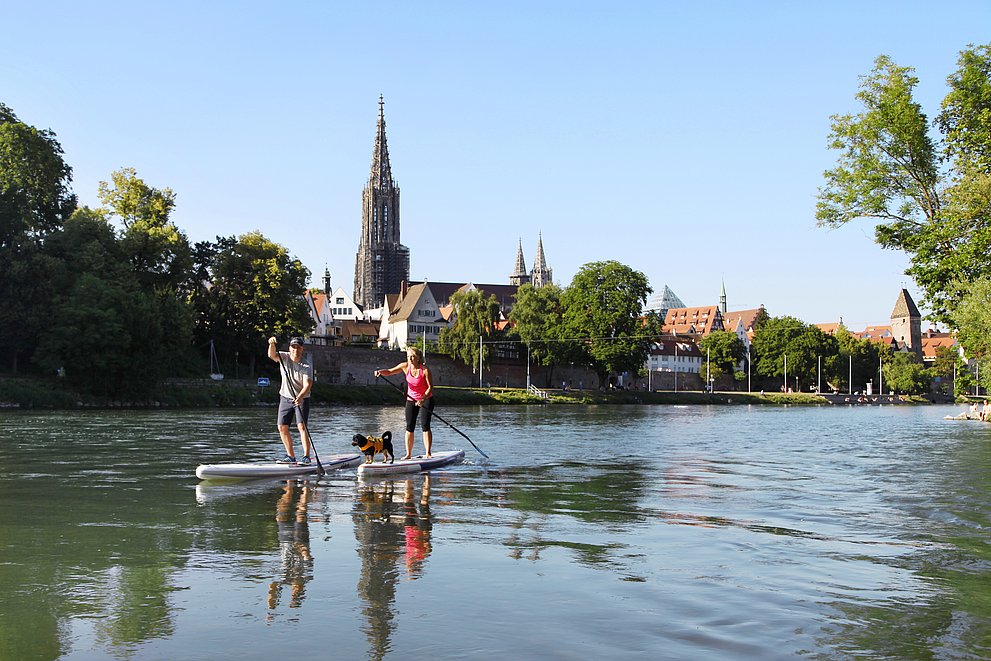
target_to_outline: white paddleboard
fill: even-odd
[[[397,460],[392,464],[379,462],[371,463],[362,463],[357,470],[359,476],[375,476],[419,472],[447,465],[462,460],[465,455],[464,450],[452,450],[454,451],[436,452],[429,458],[420,456],[407,460]]]
[[[315,460],[312,463],[305,465],[270,462],[262,463],[243,463],[209,464],[197,466],[196,475],[199,479],[233,478],[243,478],[290,477],[298,475],[316,474],[319,469],[317,464]],[[325,471],[335,470],[357,466],[363,461],[363,454],[340,454],[327,457],[321,457],[321,463]]]

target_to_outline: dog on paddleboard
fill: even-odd
[[[365,463],[373,463],[376,455],[383,454],[383,463],[394,463],[394,452],[392,442],[392,435],[390,431],[384,431],[380,437],[366,436],[359,434],[355,434],[351,444],[359,449],[365,456]]]

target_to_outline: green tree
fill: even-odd
[[[303,296],[310,273],[299,260],[291,256],[284,247],[266,238],[259,232],[252,232],[239,237],[219,238],[215,244],[198,244],[195,252],[199,261],[194,271],[207,282],[191,294],[197,328],[197,338],[206,342],[216,339],[219,353],[229,355],[236,351],[250,359],[249,371],[254,374],[256,355],[264,355],[268,336],[286,337],[308,333],[314,328]]]
[[[985,277],[968,284],[957,284],[960,300],[953,313],[952,320],[957,330],[957,337],[967,356],[977,358],[991,355],[991,277]]]
[[[176,364],[177,358],[166,335],[173,328],[168,319],[168,311],[151,292],[142,289],[134,278],[115,232],[102,213],[84,207],[76,211],[59,232],[52,232],[45,249],[59,267],[53,271],[54,305],[60,312],[58,323],[48,324],[41,333],[33,361],[49,371],[58,370],[76,389],[123,397],[144,397],[151,393],[167,369]]]
[[[499,302],[493,294],[486,298],[478,289],[459,291],[452,295],[450,302],[453,308],[453,324],[441,330],[438,339],[438,349],[449,356],[462,360],[465,364],[471,366],[474,373],[478,371],[480,361],[483,367],[491,362],[494,343],[503,339],[503,334],[499,327],[501,312]]]
[[[746,347],[741,339],[734,333],[726,331],[714,331],[703,338],[698,344],[703,357],[703,370],[711,369],[713,379],[717,379],[724,374],[733,375],[741,363],[746,357]]]
[[[873,72],[863,78],[857,97],[865,109],[857,115],[833,116],[830,147],[841,151],[837,167],[825,173],[825,184],[820,190],[816,216],[821,226],[836,227],[859,218],[876,219],[875,238],[882,247],[904,251],[912,261],[907,271],[924,292],[923,302],[937,321],[948,322],[955,303],[950,284],[956,280],[967,282],[991,273],[991,141],[987,129],[991,99],[988,72],[991,68],[991,53],[987,45],[962,51],[957,72],[948,78],[951,90],[944,100],[936,124],[945,136],[940,143],[929,136],[927,117],[911,95],[918,82],[911,68],[899,67],[884,55],[877,58]],[[951,159],[951,168],[941,170],[939,165]]]
[[[938,346],[935,353],[931,374],[934,380],[938,379],[938,390],[944,394],[956,394],[957,380],[957,375],[965,373],[966,367],[959,354],[958,349],[945,346]]]
[[[787,376],[789,388],[798,390],[818,382],[820,363],[828,368],[836,362],[829,359],[839,353],[839,344],[836,338],[823,332],[817,327],[790,316],[769,317],[754,335],[752,350],[753,370],[766,379],[778,379]],[[830,375],[828,370],[825,375],[828,382]],[[784,371],[787,357],[787,375]]]
[[[53,289],[50,285],[54,265],[43,251],[45,239],[53,232],[58,230],[76,207],[76,197],[70,192],[71,169],[63,160],[63,151],[53,132],[32,127],[20,121],[10,108],[0,102],[0,352],[9,362],[14,373],[18,371],[19,360],[34,353],[39,332],[51,322]]]
[[[557,286],[552,284],[540,287],[525,284],[518,288],[515,302],[509,316],[512,325],[508,333],[518,340],[529,354],[529,360],[546,368],[544,383],[549,386],[553,381],[553,370],[555,366],[565,365],[576,360],[573,345],[564,338],[562,297],[564,292]]]
[[[881,386],[887,392],[892,392],[908,394],[928,394],[932,378],[932,372],[917,360],[914,354],[903,352],[892,352],[889,360],[883,367],[884,380]]]
[[[969,164],[986,173],[991,169],[991,131],[987,130],[991,122],[991,45],[976,46],[970,45],[960,54],[957,70],[946,79],[951,90],[943,100],[940,113],[935,120],[945,137],[947,156],[958,161],[958,165]]]
[[[838,389],[854,392],[865,390],[867,381],[876,381],[878,369],[882,353],[882,345],[869,339],[856,337],[845,328],[841,326],[835,337],[838,345],[838,357],[835,370],[832,374]]]
[[[565,335],[575,340],[575,348],[582,352],[588,365],[598,374],[601,384],[607,380],[609,373],[638,372],[647,359],[651,339],[644,331],[641,312],[652,290],[645,275],[615,261],[587,263],[580,269],[562,296],[563,313],[562,319]]]
[[[112,173],[112,184],[100,181],[99,196],[109,214],[120,219],[123,225],[121,237],[122,249],[130,260],[133,270],[141,285],[163,295],[173,295],[179,292],[188,292],[192,282],[193,261],[191,247],[185,234],[169,221],[169,216],[175,205],[175,194],[168,188],[160,190],[149,186],[139,178],[133,168],[125,168]]]

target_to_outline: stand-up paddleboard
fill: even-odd
[[[258,463],[236,463],[199,465],[196,470],[196,476],[201,479],[244,479],[278,477],[287,477],[314,474],[319,471],[318,464],[314,461],[308,465],[278,463],[274,462]],[[321,463],[325,471],[335,470],[357,466],[363,461],[363,454],[342,454],[329,456],[329,458],[321,457]]]
[[[444,466],[462,460],[465,455],[464,450],[452,450],[454,451],[436,452],[429,458],[420,456],[407,460],[396,460],[393,464],[380,462],[370,463],[362,463],[358,468],[358,475],[367,477],[374,476],[419,472]]]

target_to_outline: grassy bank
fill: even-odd
[[[278,387],[261,388],[254,386],[207,382],[197,385],[178,385],[162,386],[150,397],[138,399],[118,399],[83,395],[69,391],[54,381],[26,378],[0,378],[0,408],[48,409],[119,408],[196,408],[265,406],[277,404]],[[815,406],[828,404],[822,397],[807,393],[774,393],[718,392],[710,394],[701,392],[581,391],[549,391],[546,400],[521,389],[495,388],[490,389],[437,387],[437,400],[447,406],[490,404],[587,405],[650,404],[685,405],[692,404],[737,405],[744,404],[778,406],[787,405]],[[317,383],[312,392],[313,405],[381,405],[398,404],[403,401],[401,393],[389,385],[372,386],[334,385]],[[908,403],[926,403],[926,399],[912,397]]]

